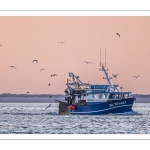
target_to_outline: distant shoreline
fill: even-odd
[[[55,98],[44,97],[38,98],[40,97],[30,97],[26,98],[22,97],[3,97],[5,98],[0,98],[0,103],[56,103],[55,99],[56,100],[60,100],[63,101],[66,99],[63,97],[53,97]],[[136,103],[150,103],[150,98],[136,98],[135,104]]]
[[[65,95],[61,94],[38,94],[40,95],[36,94],[33,95],[29,94],[16,94],[6,93],[2,93],[4,94],[0,94],[0,103],[54,103],[56,102],[55,99],[58,100],[60,100],[64,101],[65,99]],[[150,103],[150,95],[134,94],[133,95],[136,99],[135,103]]]

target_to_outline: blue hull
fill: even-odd
[[[110,102],[92,102],[86,104],[88,105],[76,105],[76,109],[75,110],[71,110],[71,114],[74,115],[97,115],[113,113],[122,113],[132,111],[132,106],[134,102],[135,98],[129,98],[127,99],[117,100]]]

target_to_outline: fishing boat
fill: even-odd
[[[69,78],[71,79],[67,79],[67,87],[64,92],[65,92],[65,100],[63,101],[57,100],[55,101],[59,103],[59,114],[62,115],[66,115],[70,114],[75,115],[99,115],[103,114],[120,113],[132,112],[132,108],[133,104],[136,99],[132,94],[131,96],[131,92],[122,92],[122,87],[120,87],[120,92],[118,88],[120,86],[117,84],[111,83],[111,78],[113,81],[113,77],[109,77],[108,74],[108,69],[106,69],[106,48],[105,51],[105,64],[101,63],[101,47],[100,50],[100,66],[99,70],[104,72],[105,77],[102,78],[107,80],[107,84],[94,84],[84,83],[78,78],[80,77],[75,75],[71,72],[69,72]]]
[[[72,72],[69,72],[69,75],[70,79],[67,79],[67,87],[65,91],[65,101],[62,101],[56,100],[59,104],[59,114],[61,115],[65,114],[78,115],[97,115],[115,113],[122,113],[132,111],[132,107],[135,100],[136,100],[134,96],[130,94],[132,93],[130,92],[122,92],[121,88],[119,92],[118,88],[120,86],[117,84],[112,84],[110,80],[112,79],[112,77],[108,77],[108,69],[106,69],[104,65],[101,65],[100,71],[103,71],[105,75],[106,76],[102,78],[107,80],[107,84],[94,84],[84,83],[79,80],[79,76],[75,76]]]

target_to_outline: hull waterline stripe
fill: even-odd
[[[71,112],[71,114],[74,113],[91,113],[96,112],[105,111],[111,109],[113,109],[119,107],[127,106],[131,106],[132,104],[128,105],[123,105],[119,106],[106,109],[95,111],[82,112]]]

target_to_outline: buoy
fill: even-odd
[[[70,105],[69,108],[72,109],[72,105]]]
[[[70,105],[69,107],[71,110],[75,110],[75,106],[74,105]]]

